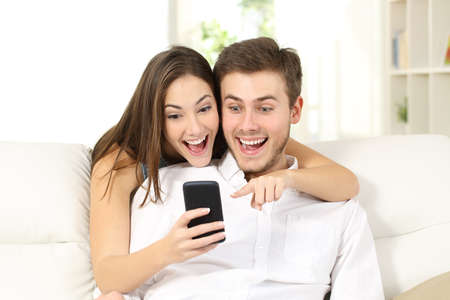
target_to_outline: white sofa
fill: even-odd
[[[89,255],[89,186],[90,150],[82,145],[60,144],[14,143],[2,142],[0,146],[0,294],[0,299],[91,300],[94,284]],[[314,143],[310,146],[348,167],[359,177],[361,190],[358,197],[368,213],[369,221],[375,237],[386,297],[388,299],[436,275],[450,271],[450,139],[444,136],[432,135],[410,135],[406,136],[390,136],[353,140]]]

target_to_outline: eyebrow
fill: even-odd
[[[207,98],[211,98],[211,95],[207,94],[204,95],[198,100],[197,101],[195,104],[196,105],[200,104],[201,102]],[[166,103],[165,108],[171,107],[177,109],[182,109],[182,107],[177,105],[171,104],[167,104]]]
[[[271,95],[266,95],[257,98],[254,100],[261,102],[267,100],[272,100],[277,101],[279,100],[275,97]],[[228,99],[237,101],[241,102],[244,101],[240,98],[231,94],[229,94],[224,97],[224,101]]]

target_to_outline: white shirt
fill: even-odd
[[[172,264],[156,274],[137,290],[129,295],[131,299],[174,300],[199,299],[295,299],[322,300],[331,287],[331,299],[359,300],[384,299],[373,239],[364,211],[356,200],[341,202],[322,202],[309,195],[292,190],[286,190],[278,201],[265,204],[262,212],[250,207],[251,195],[236,199],[229,196],[247,183],[233,156],[229,152],[219,161],[214,161],[209,167],[195,168],[183,163],[160,169],[160,177],[164,204],[156,204],[149,202],[143,208],[139,208],[147,190],[143,188],[138,189],[132,205],[130,253],[135,252],[155,242],[165,236],[181,214],[185,211],[182,186],[185,181],[200,180],[216,180],[220,187],[226,237],[226,241],[207,253],[178,264]],[[291,169],[298,168],[294,157],[288,157]]]

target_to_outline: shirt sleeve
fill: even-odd
[[[384,296],[380,273],[376,254],[374,241],[367,219],[366,213],[356,200],[351,200],[346,204],[351,204],[350,210],[352,211],[345,230],[342,237],[342,242],[336,262],[332,272],[331,300],[385,300]]]

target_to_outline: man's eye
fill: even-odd
[[[178,114],[171,114],[166,117],[169,119],[177,119],[181,116]]]
[[[211,106],[204,106],[206,107],[202,107],[199,111],[200,112],[206,112],[210,110],[211,108]]]
[[[238,112],[239,111],[239,107],[237,106],[229,106],[229,109],[233,112]]]
[[[273,108],[269,107],[261,107],[261,111],[264,112],[269,112],[273,110]]]

